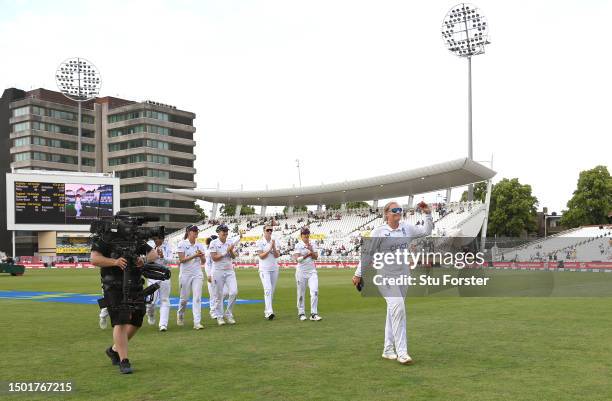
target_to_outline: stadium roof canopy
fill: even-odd
[[[275,206],[333,204],[356,201],[368,201],[413,195],[465,185],[486,180],[492,178],[497,172],[467,158],[462,158],[446,162],[386,175],[341,182],[310,186],[265,190],[176,189],[167,189],[171,192],[214,203]]]

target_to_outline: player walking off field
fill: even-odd
[[[273,226],[265,224],[264,229],[263,237],[257,241],[256,246],[259,259],[259,275],[263,286],[265,303],[264,317],[269,320],[273,320],[275,316],[273,309],[273,297],[279,273],[279,267],[277,259],[280,255],[276,239],[272,239]]]
[[[214,282],[212,278],[212,260],[210,254],[210,243],[219,237],[217,235],[213,235],[206,239],[206,244],[207,248],[205,252],[205,270],[207,277],[207,285],[209,296],[209,312],[212,319],[217,319],[216,312],[216,304],[218,301],[216,295],[216,291],[214,286]],[[227,298],[228,291],[228,287],[226,283],[223,292],[223,299]]]
[[[233,260],[237,255],[235,249],[236,243],[228,241],[228,228],[224,223],[217,227],[217,233],[219,237],[211,242],[209,247],[212,261],[212,274],[214,289],[216,292],[216,310],[215,315],[219,326],[226,324],[224,323],[236,324],[233,314],[233,309],[237,296],[237,282],[233,264]],[[227,308],[223,312],[223,292],[226,284],[228,288],[228,297]]]
[[[400,296],[385,296],[387,307],[384,347],[382,357],[386,359],[396,360],[402,364],[412,364],[413,360],[408,354],[406,328],[405,295]],[[424,224],[418,226],[401,221],[403,210],[397,202],[392,201],[386,204],[383,210],[383,217],[385,224],[374,229],[371,234],[371,237],[388,237],[413,239],[431,234],[434,225],[430,208],[423,202],[419,205],[425,216]],[[359,265],[352,280],[354,285],[358,285],[361,281],[361,265]]]
[[[160,287],[154,294],[154,301],[147,305],[146,311],[148,323],[151,325],[155,325],[155,308],[158,303],[160,304],[160,310],[159,331],[163,332],[167,331],[170,309],[171,279],[160,281],[158,280],[148,279],[148,284],[149,286],[155,283],[159,283]],[[164,240],[164,236],[158,236],[152,238],[147,244],[154,249],[158,257],[155,262],[156,263],[164,266],[172,261],[172,249],[168,242]]]
[[[319,321],[323,319],[318,315],[318,275],[316,270],[315,261],[318,257],[318,251],[315,244],[310,241],[310,231],[308,227],[301,228],[301,240],[296,244],[292,255],[293,259],[297,261],[297,266],[295,275],[297,287],[297,300],[298,318],[301,322],[307,320],[305,313],[305,297],[306,285],[310,290],[310,298],[311,304],[310,313],[310,320],[315,321]]]
[[[189,225],[186,229],[184,239],[178,243],[177,251],[180,264],[179,281],[180,300],[177,315],[177,325],[184,326],[184,315],[189,296],[191,291],[192,297],[192,308],[194,329],[199,330],[203,328],[201,321],[201,301],[203,282],[203,277],[202,266],[205,262],[205,249],[202,243],[197,242],[198,232],[197,226],[193,225]]]

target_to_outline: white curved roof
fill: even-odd
[[[247,190],[183,189],[167,189],[171,192],[207,201],[228,204],[279,206],[294,205],[332,204],[356,201],[365,201],[391,198],[418,194],[460,186],[482,181],[492,178],[497,172],[467,158],[462,158],[446,162],[391,174],[349,181],[311,186],[264,190]]]

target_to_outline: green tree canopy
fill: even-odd
[[[563,214],[559,224],[569,228],[576,227],[583,225],[594,225],[606,223],[608,214],[612,211],[612,178],[606,166],[599,165],[592,169],[580,172],[576,188],[571,199],[567,203],[568,209],[563,211]]]
[[[221,215],[226,216],[234,216],[235,214],[236,209],[236,205],[232,205],[226,204],[221,206],[220,211]],[[240,215],[250,215],[255,214],[255,210],[253,206],[249,205],[243,205],[240,211]]]
[[[353,202],[347,202],[346,205],[346,209],[354,209],[365,208],[369,208],[370,206],[367,202],[361,201],[357,201]],[[326,210],[339,210],[341,206],[341,204],[326,204],[325,207]]]
[[[487,182],[480,182],[474,185],[474,200],[484,202],[486,197],[487,187]],[[467,190],[462,193],[461,197],[461,201],[463,202],[467,201],[468,190],[467,192]]]
[[[488,226],[488,232],[491,236],[495,235],[506,236],[519,236],[524,233],[535,232],[537,228],[536,219],[536,208],[538,204],[537,198],[532,195],[532,189],[530,185],[522,185],[517,178],[510,179],[504,178],[493,186],[491,196]]]
[[[207,219],[207,215],[205,213],[204,209],[196,202],[194,202],[194,209],[197,213],[198,215],[197,219],[200,220],[205,220]]]
[[[297,205],[299,206],[294,206],[293,211],[294,213],[301,212],[306,212],[307,210],[307,206],[303,205]],[[283,213],[285,214],[287,213],[289,209],[286,205],[283,209]]]

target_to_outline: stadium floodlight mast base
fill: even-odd
[[[473,161],[472,130],[472,82],[471,59],[473,56],[485,53],[485,45],[489,45],[488,36],[488,24],[486,19],[481,13],[479,9],[473,5],[468,3],[460,3],[451,8],[444,18],[441,29],[442,37],[449,51],[457,56],[467,58],[468,66],[468,158]],[[473,184],[468,185],[468,201],[473,201]]]
[[[90,100],[96,97],[99,93],[101,82],[99,71],[94,64],[83,58],[70,58],[63,61],[58,67],[56,71],[56,84],[61,93],[69,99],[78,102],[78,124],[77,147],[78,162],[77,166],[78,172],[81,172],[82,161],[81,157],[82,115],[82,103]]]

